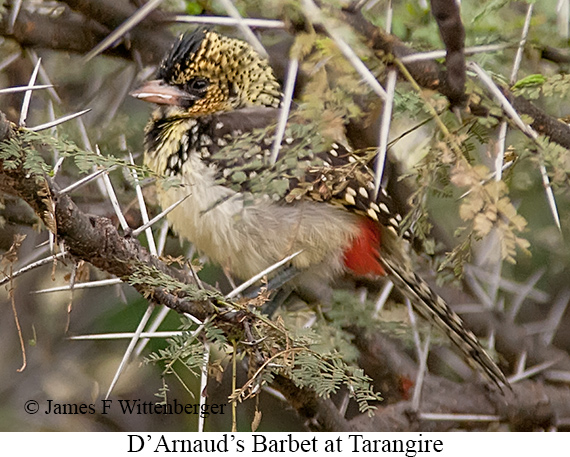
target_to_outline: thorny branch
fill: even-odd
[[[87,215],[77,207],[67,195],[57,195],[57,185],[47,180],[39,182],[33,178],[27,177],[22,169],[8,170],[0,165],[0,191],[23,198],[47,225],[56,229],[58,238],[64,242],[70,254],[84,260],[109,273],[125,278],[133,272],[133,265],[144,263],[184,282],[190,282],[194,280],[150,255],[135,239],[120,235],[115,226],[106,218]],[[514,394],[501,395],[487,391],[484,386],[475,382],[457,384],[439,377],[427,375],[427,393],[446,390],[445,403],[437,402],[438,395],[424,395],[422,410],[452,413],[497,414],[522,429],[532,429],[546,425],[554,425],[557,417],[570,416],[564,405],[570,405],[570,392],[567,388],[543,387],[538,383],[530,382],[515,386]],[[447,430],[458,424],[449,421],[443,422],[422,421],[410,414],[408,402],[399,402],[384,409],[373,418],[361,417],[347,421],[338,411],[331,400],[319,398],[312,390],[297,387],[291,380],[278,376],[271,385],[283,394],[300,415],[306,418],[308,427],[319,430]],[[388,392],[399,382],[399,376],[412,376],[416,367],[411,360],[403,363],[397,359],[405,356],[397,347],[379,335],[371,336],[354,329],[357,345],[360,349],[362,365],[371,376],[382,383],[376,387]],[[179,312],[188,312],[201,319],[217,314],[220,327],[240,325],[246,314],[225,314],[219,311],[216,300],[193,302],[156,287],[152,292],[153,301]],[[2,114],[0,118],[0,142],[18,133]],[[148,294],[146,287],[134,285],[141,293]],[[541,405],[542,415],[535,415],[537,405]],[[552,399],[544,405],[544,398]]]
[[[23,46],[66,50],[82,54],[88,52],[112,30],[133,14],[136,8],[126,2],[82,0],[66,0],[67,7],[61,12],[51,15],[25,10],[19,12],[12,32],[8,26],[9,15],[4,14],[0,28],[0,34],[14,39]],[[456,8],[451,6],[454,2],[431,2],[435,17],[440,23],[440,33],[448,51],[446,69],[435,61],[421,61],[406,64],[407,69],[421,87],[437,91],[446,96],[452,104],[461,104],[464,100],[463,86],[464,62],[461,37],[464,33]],[[104,52],[131,60],[140,58],[143,64],[157,64],[173,39],[162,25],[169,19],[168,15],[157,11],[150,15],[115,46]],[[359,10],[348,8],[341,13],[343,21],[359,31],[374,50],[399,58],[416,53],[413,49],[403,43],[395,36],[387,33],[369,23]],[[552,141],[570,149],[570,126],[549,115],[522,96],[514,96],[507,87],[498,86],[519,113],[529,115],[533,120],[530,126],[539,133],[548,136]],[[486,115],[488,110],[471,102],[469,108],[475,115]]]
[[[551,116],[522,96],[516,96],[506,87],[499,85],[500,89],[519,114],[526,114],[532,118],[531,127],[537,132],[550,138],[550,140],[566,148],[570,148],[570,126]],[[396,36],[385,33],[382,29],[375,27],[364,18],[361,13],[348,10],[343,13],[343,19],[361,33],[367,39],[371,49],[400,58],[416,53],[413,49],[402,43]],[[437,91],[452,101],[457,99],[456,81],[440,64],[433,60],[424,60],[411,63],[405,65],[413,78],[421,87]],[[487,109],[476,104],[470,103],[469,108],[474,115],[487,115]]]
[[[87,215],[79,209],[67,194],[58,194],[58,185],[47,179],[39,182],[35,176],[27,176],[23,168],[9,169],[2,167],[0,178],[0,190],[4,193],[18,196],[28,203],[45,224],[61,239],[65,242],[69,253],[80,259],[85,260],[97,267],[121,278],[127,278],[134,272],[137,264],[148,265],[184,282],[191,283],[191,279],[179,271],[165,264],[149,254],[134,237],[122,236],[108,218]],[[144,295],[151,294],[161,303],[179,312],[190,313],[201,320],[214,313],[215,302],[189,302],[180,297],[162,290],[147,291],[144,286],[134,285]],[[4,141],[18,133],[14,126],[7,121],[4,114],[0,112],[0,142]]]
[[[0,191],[18,196],[27,202],[48,227],[53,229],[72,255],[121,278],[128,277],[137,263],[150,265],[164,273],[184,282],[193,282],[191,278],[150,255],[135,239],[121,235],[107,218],[85,215],[67,195],[58,195],[57,186],[48,180],[40,183],[28,177],[20,170],[6,170],[0,165]],[[526,430],[555,426],[557,418],[570,416],[570,390],[563,386],[545,386],[541,383],[529,381],[514,385],[514,392],[504,397],[488,391],[477,383],[456,383],[428,374],[421,409],[434,413],[463,413],[497,415],[517,429]],[[65,0],[68,7],[61,14],[49,16],[31,11],[20,11],[11,32],[5,25],[9,15],[4,15],[0,33],[13,38],[23,46],[41,47],[85,53],[91,49],[134,12],[135,8],[127,2],[79,0]],[[332,401],[318,398],[314,392],[299,388],[289,379],[277,377],[273,385],[313,428],[324,430],[446,430],[458,426],[454,421],[427,421],[410,409],[412,402],[400,401],[401,393],[394,393],[394,403],[386,406],[372,418],[362,416],[348,421],[340,414]],[[355,341],[361,353],[360,362],[368,374],[384,383],[376,387],[385,392],[398,389],[401,375],[413,377],[416,366],[398,347],[380,335],[371,336],[354,329]],[[447,71],[433,60],[406,64],[412,76],[422,87],[439,91],[454,104],[463,102],[463,87],[460,79],[450,76],[464,66],[461,43],[447,40],[449,30],[442,26],[441,33],[448,50]],[[105,53],[127,59],[141,59],[143,64],[157,63],[172,39],[163,27],[155,27],[166,18],[156,13],[147,18],[123,40]],[[518,112],[532,116],[532,128],[564,147],[570,147],[570,127],[547,114],[523,97],[516,97],[505,87],[500,88]],[[342,18],[362,34],[374,50],[399,57],[411,54],[415,51],[394,37],[371,25],[359,12],[346,9]],[[159,288],[150,291],[155,302],[181,312],[188,312],[202,319],[220,312],[216,300],[193,302]],[[498,349],[511,357],[520,351],[519,342],[526,339],[521,329],[511,324],[496,322]],[[527,349],[532,360],[541,361],[557,357],[565,370],[570,364],[567,354],[538,345],[530,345]],[[0,119],[0,142],[17,133],[2,115]],[[456,11],[438,11],[438,7],[446,2],[433,2],[431,7],[440,22],[453,17]],[[239,324],[242,315],[220,313],[220,322],[229,326]],[[472,113],[486,114],[480,106],[470,105]],[[488,324],[489,316],[479,316],[481,326]],[[135,286],[143,295],[150,293],[142,286]],[[452,19],[451,28],[459,26]],[[468,319],[472,325],[478,323]]]
[[[69,51],[84,54],[92,49],[107,36],[110,32],[133,14],[136,9],[131,3],[105,0],[98,1],[82,0],[68,0],[56,8],[49,14],[38,9],[21,9],[12,28],[9,27],[10,14],[4,14],[0,21],[0,35],[14,38],[21,46],[44,48]],[[166,17],[156,12],[149,16],[123,40],[107,50],[105,54],[132,60],[140,59],[143,64],[156,64],[162,57],[172,41],[172,36],[165,27],[159,27]]]

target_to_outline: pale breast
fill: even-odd
[[[307,201],[296,201],[292,203],[276,202],[263,195],[242,194],[220,184],[218,171],[214,162],[206,165],[195,150],[186,153],[188,146],[187,133],[192,130],[192,122],[189,118],[187,129],[174,129],[161,132],[161,141],[156,143],[162,148],[146,154],[145,163],[158,174],[171,175],[173,169],[183,185],[166,189],[158,182],[157,188],[160,205],[165,208],[185,197],[185,201],[166,217],[177,234],[193,243],[197,249],[230,271],[237,277],[247,279],[297,251],[302,251],[292,262],[298,269],[314,269],[318,276],[329,277],[337,274],[343,270],[342,253],[358,233],[357,217],[341,208],[326,204]]]

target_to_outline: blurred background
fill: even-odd
[[[161,58],[178,32],[194,28],[194,18],[215,16],[229,18],[237,11],[242,17],[268,20],[252,26],[253,32],[268,50],[271,62],[281,81],[303,8],[298,1],[159,1],[132,30],[109,43],[100,53],[89,55],[110,33],[151,2],[121,0],[97,1],[0,1],[0,88],[26,85],[41,58],[38,84],[53,84],[52,88],[34,92],[25,124],[32,127],[87,108],[91,111],[50,131],[53,136],[74,141],[81,149],[124,158],[130,151],[138,164],[142,163],[143,129],[153,108],[127,96],[141,81],[152,77]],[[197,430],[198,417],[183,415],[123,415],[116,406],[107,414],[71,415],[42,414],[48,399],[69,404],[100,402],[107,392],[130,339],[72,340],[72,336],[134,332],[149,303],[130,286],[122,283],[83,289],[48,291],[55,287],[113,278],[89,265],[66,258],[48,262],[4,284],[0,294],[0,431],[164,431]],[[547,146],[541,160],[524,135],[510,127],[506,143],[515,164],[504,175],[512,203],[529,224],[519,235],[529,242],[530,256],[518,249],[515,263],[499,261],[497,244],[489,237],[473,242],[463,260],[471,262],[462,281],[450,281],[482,294],[460,303],[465,308],[487,296],[494,314],[511,319],[521,333],[505,336],[515,348],[522,333],[534,345],[556,349],[566,356],[561,365],[541,373],[540,381],[563,385],[569,383],[570,317],[567,307],[570,296],[570,195],[568,191],[570,159],[567,149]],[[557,119],[569,116],[568,1],[546,0],[535,4],[517,81],[519,93]],[[467,46],[493,45],[493,50],[468,56],[499,80],[508,83],[528,8],[527,2],[480,1],[461,4]],[[407,83],[397,83],[390,139],[403,137],[389,146],[394,168],[412,189],[423,180],[415,167],[433,145],[434,127],[413,89]],[[355,2],[372,24],[384,29],[390,16],[391,33],[418,52],[443,49],[438,28],[425,0],[344,2],[337,0],[320,4],[341,24],[343,7]],[[163,366],[143,362],[145,356],[166,346],[164,338],[153,338],[121,375],[109,398],[154,401],[166,382],[169,388],[168,399],[197,404],[201,395],[199,372],[179,371],[187,388],[173,376],[162,379]],[[8,195],[1,202],[0,251],[8,252],[17,234],[26,235],[13,262],[3,261],[4,276],[51,254],[47,231],[26,204]],[[459,190],[441,186],[425,194],[435,234],[433,266],[439,266],[445,252],[465,241],[455,232],[465,224],[458,212]],[[238,406],[238,427],[250,431],[256,407],[263,415],[258,431],[305,430],[305,423],[287,403],[269,391],[263,391],[258,399],[245,402]],[[108,173],[130,228],[143,224],[129,171],[119,166]],[[71,193],[81,210],[118,221],[101,180],[96,180]],[[362,112],[350,121],[361,122],[355,141],[376,137],[381,106],[358,78],[350,83],[359,88]],[[470,137],[473,161],[490,165],[498,143],[498,122],[490,115]],[[227,404],[231,389],[227,355],[218,354],[224,374],[211,377],[206,393],[208,404]],[[376,68],[366,41],[347,25],[339,31],[383,82],[383,68]],[[154,229],[157,240],[165,237],[164,255],[197,255],[187,243],[181,243],[160,221]],[[0,108],[15,124],[19,122],[24,93],[0,94]],[[539,160],[545,163],[554,190],[561,230],[556,226],[539,171]],[[199,277],[226,292],[232,289],[224,275],[215,265],[205,263]],[[63,160],[56,181],[63,188],[83,177],[74,160]],[[205,430],[230,431],[232,414],[208,416]],[[151,184],[143,187],[151,216],[159,212]],[[181,319],[170,311],[159,330],[177,330]],[[242,38],[243,31],[237,26],[213,24],[217,31]],[[47,144],[42,154],[49,165],[55,165],[61,156]],[[295,96],[300,97],[311,75],[301,68]],[[26,414],[23,404],[30,399],[40,402],[39,414]],[[442,116],[454,117],[445,110],[445,98],[433,92],[434,105],[444,108]],[[467,92],[485,98],[480,87],[470,79]],[[25,347],[25,366],[14,314],[14,306]],[[500,264],[499,281],[488,280]],[[438,279],[453,279],[449,267]],[[238,384],[247,380],[244,368],[238,375]],[[445,346],[438,357],[453,357]],[[513,368],[517,361],[510,358],[505,364]],[[405,207],[409,191],[400,197]],[[441,362],[433,358],[434,371]],[[533,360],[536,365],[551,360]]]

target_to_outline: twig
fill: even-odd
[[[221,3],[226,10],[229,16],[236,20],[236,24],[237,26],[244,36],[244,37],[262,57],[267,58],[268,54],[263,46],[252,31],[244,21],[244,20],[237,9],[230,0],[220,0]]]
[[[341,52],[363,78],[364,80],[384,102],[387,97],[387,93],[374,76],[358,56],[354,52],[351,47],[347,44],[334,27],[328,24],[320,10],[312,0],[303,0],[302,4],[305,11],[305,15],[312,21],[317,23],[321,23],[329,35],[333,40]]]
[[[54,262],[65,257],[68,254],[65,252],[61,252],[56,254],[29,264],[21,268],[15,272],[11,273],[11,275],[4,278],[0,280],[0,286],[1,286],[7,283],[11,280],[41,266]]]
[[[149,14],[161,4],[163,0],[150,0],[145,4],[126,20],[88,53],[84,57],[84,61],[86,62],[90,60],[107,49],[116,41],[139,23]]]

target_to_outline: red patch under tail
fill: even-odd
[[[381,233],[379,224],[371,219],[363,217],[359,223],[359,233],[348,249],[344,251],[344,266],[357,276],[369,276],[371,275],[382,276],[386,274],[380,262]]]

